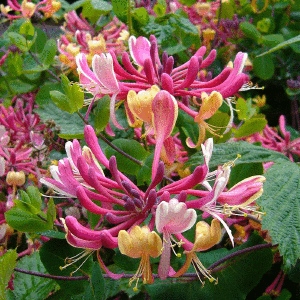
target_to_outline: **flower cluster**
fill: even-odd
[[[75,56],[80,53],[85,54],[90,66],[93,56],[96,54],[106,53],[107,51],[112,50],[118,54],[125,50],[124,43],[129,38],[129,34],[126,30],[127,26],[116,18],[106,25],[99,31],[96,32],[94,28],[81,16],[79,17],[75,11],[70,11],[65,16],[66,21],[62,29],[65,33],[58,41],[58,49],[60,53],[59,60],[68,71],[72,70],[76,70]]]
[[[37,12],[43,12],[45,18],[49,18],[61,8],[61,4],[59,1],[55,0],[43,0],[36,4],[32,2],[27,0],[23,0],[20,6],[17,0],[7,0],[7,7],[2,4],[1,5],[1,11],[7,18],[11,20],[13,19],[24,18],[29,19]],[[10,14],[10,12],[14,12],[18,14]]]
[[[84,132],[87,145],[82,148],[77,140],[66,142],[66,149],[67,157],[59,161],[57,166],[51,166],[50,171],[53,178],[42,178],[41,182],[61,195],[69,197],[77,197],[83,207],[91,212],[102,216],[101,230],[93,230],[82,226],[74,216],[67,216],[63,221],[67,232],[66,237],[68,242],[75,247],[87,249],[87,253],[104,247],[112,249],[118,247],[123,254],[135,258],[141,258],[140,266],[130,283],[142,276],[144,283],[152,283],[153,280],[149,258],[161,256],[157,274],[163,279],[172,276],[180,276],[185,273],[191,263],[206,277],[211,281],[215,280],[200,262],[195,252],[209,249],[219,242],[221,238],[220,222],[225,227],[233,243],[233,237],[229,228],[224,219],[234,214],[246,215],[255,210],[254,202],[262,193],[263,176],[255,176],[244,180],[226,192],[226,187],[233,161],[221,166],[215,172],[209,172],[208,167],[213,148],[212,139],[208,139],[202,146],[205,163],[195,169],[193,173],[186,177],[158,188],[162,181],[165,170],[163,162],[159,162],[153,176],[152,181],[146,191],[141,190],[128,178],[118,170],[115,156],[107,159],[100,147],[94,129],[88,124]],[[170,265],[171,251],[175,246],[183,247],[186,255],[186,262],[182,268],[176,272]],[[192,228],[196,222],[197,216],[196,210],[202,213],[203,218],[211,215],[214,219],[210,225],[203,221],[197,223],[194,245],[182,233]],[[98,257],[102,267],[111,276],[118,279],[120,275],[111,273],[103,263],[100,257]],[[107,177],[103,172],[102,165],[110,171],[112,178]],[[213,186],[207,181],[216,178]],[[203,186],[207,190],[197,189],[199,185]],[[163,234],[163,240],[159,237],[158,233]],[[188,198],[193,195],[193,200]]]

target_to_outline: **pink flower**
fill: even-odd
[[[171,241],[172,237],[171,234],[181,233],[186,231],[192,227],[195,224],[197,217],[196,211],[193,209],[187,209],[186,203],[179,202],[176,198],[172,198],[169,202],[163,201],[157,206],[155,220],[157,230],[159,233],[163,233],[163,251],[158,270],[158,273],[161,279],[166,279],[169,273],[171,252],[171,247],[173,246]],[[178,244],[176,240],[174,244]]]

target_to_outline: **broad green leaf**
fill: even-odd
[[[57,106],[59,108],[63,111],[67,112],[71,114],[75,112],[73,110],[71,107],[69,102],[69,98],[64,94],[58,91],[52,91],[51,90],[50,95],[53,101]]]
[[[132,11],[132,18],[137,21],[140,27],[143,26],[145,26],[149,21],[149,15],[147,11],[144,7],[139,7],[141,8],[137,8]]]
[[[98,262],[94,262],[93,265],[92,272],[91,276],[89,289],[85,292],[89,294],[87,298],[86,296],[86,300],[90,300],[94,299],[95,300],[99,300],[104,299],[105,291],[105,283],[101,270],[100,266]]]
[[[154,154],[150,154],[146,159],[143,165],[140,169],[137,175],[137,185],[140,186],[146,184],[150,185],[150,184],[152,180],[151,178],[152,174],[152,166],[153,162]]]
[[[13,44],[14,44],[23,52],[29,51],[28,50],[28,46],[25,38],[21,35],[15,32],[12,32],[8,33],[8,36]]]
[[[35,32],[34,28],[31,23],[30,20],[25,20],[27,21],[23,23],[20,28],[19,32],[20,34],[25,36],[26,38],[31,37],[35,36],[34,35],[34,31]]]
[[[70,98],[70,103],[73,108],[74,112],[77,111],[83,107],[84,101],[84,93],[80,87],[77,83],[74,83],[70,88],[70,93],[68,94],[69,100]]]
[[[288,161],[288,158],[281,153],[248,143],[243,141],[238,142],[226,143],[214,145],[214,149],[212,155],[209,165],[211,169],[215,168],[220,165],[222,165],[227,162],[235,160],[238,153],[242,156],[235,161],[235,165],[247,163],[251,163],[268,162],[282,160],[282,159]],[[194,154],[186,164],[186,166],[191,166],[195,167],[204,163],[202,152]]]
[[[50,92],[53,91],[62,91],[60,83],[51,83],[47,82],[40,88],[35,98],[35,102],[40,105],[48,104],[48,103],[52,101],[51,99]]]
[[[24,232],[38,232],[47,230],[52,229],[52,225],[43,220],[35,214],[22,210],[17,206],[19,205],[15,205],[14,207],[5,213],[5,218],[7,223],[13,228],[19,231]]]
[[[13,54],[11,53],[8,57],[6,61],[7,61],[8,72],[10,75],[11,76],[16,77],[20,76],[23,72],[23,60],[19,54],[18,52],[17,52]]]
[[[76,113],[72,115],[59,109],[53,102],[48,104],[35,110],[39,115],[43,121],[51,120],[55,122],[59,126],[61,130],[59,136],[66,139],[79,138],[79,139],[84,137],[84,123],[81,119]],[[92,122],[91,118],[89,121]]]
[[[111,2],[113,9],[113,11],[120,21],[124,22],[125,24],[127,21],[127,13],[128,1],[126,0],[112,0]]]
[[[261,39],[261,35],[260,33],[254,25],[248,22],[241,22],[239,26],[241,30],[244,34],[247,37],[254,40],[254,41],[258,42],[259,39]]]
[[[276,163],[268,169],[265,175],[266,179],[264,186],[264,193],[257,201],[257,202],[266,214],[262,219],[262,225],[263,229],[267,229],[271,235],[273,244],[279,244],[279,249],[281,256],[282,254],[286,270],[295,265],[300,256],[300,187],[300,169],[298,165],[289,161]]]
[[[46,269],[51,275],[66,276],[70,276],[70,273],[75,271],[79,267],[83,260],[78,261],[66,268],[61,270],[61,269],[65,264],[65,259],[70,258],[83,251],[83,249],[74,248],[67,243],[67,241],[59,239],[51,239],[43,245],[40,251],[40,257],[42,262]],[[74,295],[79,294],[84,292],[86,288],[89,283],[88,280],[67,281],[65,280],[57,280],[57,282],[60,286],[66,293]],[[90,257],[78,271],[74,273],[73,277],[80,276],[84,276],[91,273],[92,263],[92,258]]]
[[[263,175],[264,173],[264,169],[262,163],[247,163],[245,164],[240,164],[236,166],[234,166],[231,170],[228,186],[228,188],[230,188],[239,182],[249,177],[257,175]]]
[[[30,199],[30,203],[34,206],[36,207],[37,211],[40,211],[42,202],[41,196],[40,192],[38,188],[33,186],[29,186],[26,191]]]
[[[281,43],[275,47],[257,56],[258,57],[260,57],[273,52],[283,48],[284,47],[285,47],[294,43],[299,42],[300,42],[300,35],[297,36],[286,41]]]
[[[42,63],[45,68],[50,68],[48,67],[52,64],[57,51],[57,44],[55,40],[53,39],[51,39],[47,41],[41,54],[39,58],[41,63]]]
[[[272,78],[273,75],[275,71],[275,68],[272,56],[268,55],[264,56],[257,56],[253,61],[253,70],[255,74],[256,75],[260,78],[264,80],[268,80],[268,79]]]
[[[279,44],[285,41],[283,35],[279,34],[269,34],[271,35],[267,35],[263,36],[262,41],[263,45],[270,47],[274,47]]]
[[[166,6],[164,6],[161,4],[157,4],[153,7],[153,11],[156,13],[157,17],[158,15],[159,17],[164,15],[166,11]]]
[[[237,138],[245,137],[253,134],[262,130],[263,130],[267,123],[267,121],[265,118],[261,118],[255,117],[248,120],[246,120],[244,124],[235,132],[234,137]]]
[[[137,270],[140,262],[138,259],[132,258],[128,256],[121,254],[120,250],[117,248],[113,251],[115,251],[114,261],[116,265],[120,268],[125,271],[134,272]]]
[[[97,0],[91,0],[91,5],[92,5],[94,9],[102,11],[111,11],[112,9],[112,5],[109,3],[105,1]]]
[[[26,93],[33,91],[38,87],[33,83],[28,83],[23,81],[19,79],[13,79],[15,80],[10,80],[9,83],[10,87],[14,94],[15,95]]]
[[[110,113],[109,104],[110,106],[110,99],[108,95],[105,95],[104,97],[99,100],[98,101],[97,106],[94,110],[95,118],[95,130],[98,131],[103,131],[104,129],[107,125],[109,121]]]
[[[138,160],[142,162],[151,154],[145,150],[141,144],[134,140],[119,139],[112,141],[112,144],[131,156]],[[118,152],[110,147],[107,147],[105,150],[106,157],[109,158],[114,155],[117,160],[118,170],[125,173],[133,175],[137,175],[141,167],[141,166]]]
[[[242,98],[238,98],[236,105],[236,108],[239,120],[246,120],[254,116],[256,109],[252,107],[252,103],[251,99],[246,101]]]
[[[0,257],[0,300],[7,300],[5,293],[6,292],[6,288],[9,282],[14,270],[17,264],[17,254],[16,250],[11,250],[10,248],[5,254]]]
[[[18,272],[15,272],[14,285],[14,294],[18,300],[37,299],[44,299],[48,296],[50,292],[54,290],[56,286],[56,282],[52,279],[41,277],[31,275]],[[47,273],[40,259],[39,252],[34,252],[32,255],[23,257],[18,263],[16,267],[30,271],[42,273]]]
[[[262,277],[272,266],[273,257],[271,249],[268,248],[255,251],[238,256],[228,261],[227,262],[222,270],[216,273],[212,273],[213,277],[218,278],[218,283],[214,284],[207,281],[203,287],[196,277],[194,281],[183,281],[179,277],[176,281],[174,278],[163,281],[155,281],[155,283],[150,285],[144,285],[151,298],[157,300],[166,300],[166,294],[168,298],[174,300],[179,300],[183,299],[187,300],[210,299],[226,300],[231,299],[240,300],[244,300],[249,292],[259,283]],[[212,251],[205,253],[199,253],[199,258],[204,266],[209,266],[209,264],[221,258],[230,253],[237,251],[238,248],[229,251],[223,248],[223,249]]]

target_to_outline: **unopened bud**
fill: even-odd
[[[23,171],[17,172],[13,171],[9,171],[7,174],[6,179],[7,184],[10,185],[17,186],[15,185],[20,186],[24,185],[26,179],[25,174]]]

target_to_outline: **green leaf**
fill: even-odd
[[[53,226],[54,222],[56,218],[56,210],[54,202],[52,198],[50,198],[49,202],[48,200],[47,215],[47,222]]]
[[[12,54],[8,56],[7,61],[8,72],[11,76],[16,77],[20,76],[23,72],[23,60],[19,54],[18,52],[14,53],[10,53]]]
[[[218,278],[218,283],[214,284],[207,281],[203,288],[201,284],[198,280],[190,282],[183,282],[181,278],[176,281],[174,279],[168,279],[164,281],[155,281],[155,283],[150,285],[144,285],[151,299],[160,300],[165,300],[167,295],[168,299],[177,300],[185,299],[186,300],[211,299],[226,300],[231,299],[240,300],[244,300],[249,292],[259,283],[262,277],[272,266],[273,257],[271,249],[267,248],[247,253],[236,257],[226,262],[220,272],[212,273],[212,277]],[[208,262],[211,263],[223,257],[227,254],[234,252],[244,247],[239,247],[229,251],[225,249],[221,249],[199,254],[199,258],[204,265],[204,266],[208,266]]]
[[[226,128],[227,124],[228,125],[230,118],[230,116],[226,113],[219,111],[217,111],[208,121],[207,123],[214,126],[221,128]],[[232,134],[232,130],[230,130],[230,131],[221,137],[215,136],[211,133],[207,131],[206,132],[206,139],[213,136],[215,144],[216,143],[220,143],[224,142],[229,139]],[[221,129],[220,133],[223,133],[225,129]]]
[[[126,0],[112,0],[111,2],[113,9],[113,11],[119,20],[125,23],[127,22],[127,13],[128,1]]]
[[[139,7],[141,8],[137,8],[132,11],[132,18],[137,21],[140,26],[145,26],[149,21],[149,15],[147,11],[144,7]]]
[[[73,108],[74,112],[77,111],[83,107],[84,101],[84,93],[80,87],[77,83],[73,83],[70,88],[70,92],[68,95],[71,104]]]
[[[13,44],[17,46],[22,52],[24,52],[28,51],[28,46],[25,38],[21,35],[15,32],[11,32],[7,34]]]
[[[245,123],[235,132],[234,137],[237,138],[245,137],[253,134],[262,130],[263,130],[267,123],[267,119],[263,118],[254,117],[250,119],[245,121]]]
[[[65,239],[65,233],[53,230],[48,230],[46,231],[40,232],[36,232],[36,234],[51,238],[61,239]]]
[[[6,292],[6,288],[10,280],[11,276],[12,275],[17,264],[17,258],[18,258],[16,250],[11,250],[10,248],[5,254],[0,257],[0,300],[7,300],[5,293]]]
[[[109,104],[110,106],[110,97],[107,95],[104,96],[104,97],[99,100],[98,101],[97,107],[94,109],[95,119],[95,130],[98,131],[103,131],[104,129],[107,125],[109,121],[110,113]]]
[[[196,0],[179,0],[180,3],[184,5],[187,5],[189,7],[196,3],[198,1]]]
[[[273,244],[279,244],[279,249],[281,256],[282,254],[286,270],[295,265],[300,256],[300,187],[300,169],[298,165],[289,161],[288,161],[275,164],[267,170],[265,175],[266,179],[264,186],[264,192],[257,202],[266,214],[262,219],[262,225],[263,229],[267,229],[271,235]]]
[[[81,119],[76,113],[72,115],[59,109],[53,102],[48,104],[35,110],[39,115],[44,122],[48,120],[54,120],[55,124],[59,126],[61,130],[59,136],[66,139],[79,138],[79,139],[84,137],[84,123]]]
[[[39,217],[35,214],[30,213],[19,208],[17,204],[14,207],[5,213],[5,218],[7,223],[13,228],[19,231],[24,232],[38,232],[47,230],[52,229],[52,225],[46,222]]]
[[[57,51],[57,44],[55,40],[53,39],[51,39],[47,41],[41,54],[39,58],[40,58],[40,62],[42,63],[45,68],[50,68],[48,67],[52,64]]]
[[[86,300],[90,300],[94,299],[95,300],[99,300],[104,299],[105,291],[105,283],[104,278],[102,274],[100,266],[98,262],[94,262],[93,266],[92,271],[90,282],[90,293],[89,297],[86,297]]]
[[[273,75],[275,71],[275,68],[272,56],[268,55],[264,56],[257,56],[253,61],[253,70],[255,74],[256,75],[262,79],[265,80],[272,78]]]
[[[261,35],[260,33],[254,25],[248,22],[241,22],[239,26],[241,30],[244,34],[247,37],[254,40],[254,41],[258,42],[259,39],[261,39]]]
[[[279,44],[283,42],[284,42],[284,38],[282,34],[269,34],[271,35],[267,35],[263,36],[262,41],[263,45],[270,47],[274,47]]]
[[[20,28],[19,32],[22,36],[23,33],[28,40],[28,37],[33,37],[35,32],[34,28],[31,23],[30,20],[25,20],[27,21],[23,23]]]
[[[66,268],[61,270],[61,269],[65,264],[65,259],[72,257],[81,252],[82,252],[82,249],[74,248],[68,244],[65,240],[57,239],[51,239],[42,246],[40,250],[40,257],[42,262],[46,269],[51,275],[66,276],[70,276],[70,273],[78,268],[82,262],[82,260],[78,261]],[[86,288],[89,283],[88,280],[79,280],[73,281],[61,280],[57,280],[57,283],[60,285],[61,289],[64,289],[66,293],[69,293],[73,295],[79,294],[84,292]],[[90,257],[84,264],[73,276],[83,276],[91,273],[92,263],[92,258]]]
[[[166,6],[164,6],[161,4],[157,4],[153,7],[153,11],[156,13],[157,17],[158,15],[159,17],[164,15],[166,11]]]
[[[273,161],[284,160],[289,161],[288,158],[281,153],[248,143],[243,141],[238,142],[226,143],[214,145],[214,149],[212,155],[209,165],[211,169],[215,168],[220,165],[222,165],[227,162],[235,160],[238,153],[242,156],[235,161],[235,165],[247,163],[269,162]],[[190,159],[186,164],[186,166],[191,166],[195,167],[204,163],[204,161],[202,153],[197,153],[192,155]]]
[[[281,43],[275,47],[274,47],[268,51],[265,52],[257,56],[258,57],[260,57],[273,52],[283,48],[284,47],[285,47],[294,43],[299,42],[300,42],[300,35],[297,36],[286,41]]]
[[[35,102],[40,105],[43,105],[48,103],[52,101],[51,99],[50,92],[54,90],[60,91],[61,87],[61,84],[59,83],[51,83],[47,82],[41,87],[37,94],[35,98]]]
[[[30,92],[35,90],[37,87],[36,85],[32,83],[28,83],[23,81],[19,79],[17,79],[9,81],[9,84],[11,89],[14,93],[14,95],[16,95]]]
[[[56,282],[52,279],[37,276],[33,276],[29,274],[19,273],[21,272],[15,272],[14,285],[14,290],[13,292],[17,300],[38,299],[44,299],[48,296],[50,292],[54,290],[56,286]],[[23,257],[18,263],[16,267],[30,271],[42,273],[47,273],[40,259],[39,252],[34,252],[32,255]]]
[[[280,293],[280,295],[275,299],[278,300],[289,300],[292,296],[292,295],[287,289],[283,289]]]
[[[119,139],[112,141],[112,144],[131,156],[140,161],[143,161],[151,154],[145,150],[141,144],[134,140]],[[107,157],[108,158],[109,158],[114,155],[116,157],[119,171],[127,173],[127,174],[136,175],[139,171],[141,167],[140,165],[136,163],[129,159],[110,147],[105,148],[105,153]]]
[[[150,154],[146,159],[143,165],[140,169],[137,175],[137,185],[140,186],[145,184],[143,183],[150,185],[150,184],[152,180],[151,175],[152,177],[152,166],[153,162],[154,154]]]
[[[252,103],[251,99],[246,101],[242,98],[238,98],[236,105],[236,108],[239,120],[245,120],[249,119],[254,116],[255,112],[256,114],[256,109],[252,107]]]
[[[63,111],[67,112],[71,114],[74,113],[74,112],[71,107],[69,102],[69,98],[64,94],[58,91],[50,91],[50,95],[53,101],[56,105],[59,108]]]
[[[94,9],[102,11],[111,11],[112,9],[112,5],[109,3],[105,1],[97,0],[91,0],[91,3]]]
[[[228,188],[230,188],[241,181],[249,177],[257,175],[263,175],[264,173],[264,169],[262,163],[249,163],[245,164],[240,164],[236,166],[234,166],[231,170],[230,177],[228,185]]]
[[[38,212],[39,210],[40,212],[42,201],[40,192],[38,188],[33,186],[29,186],[26,191],[30,199],[30,201],[31,205],[35,206]]]

